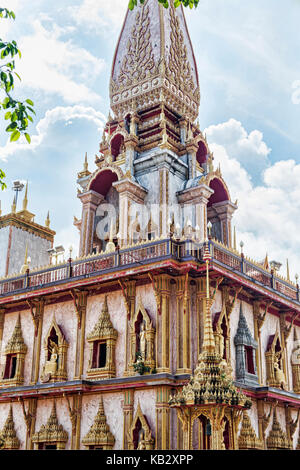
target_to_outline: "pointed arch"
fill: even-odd
[[[139,401],[138,404],[136,413],[131,426],[128,433],[128,446],[129,450],[140,449],[144,446],[143,449],[146,450],[152,450],[154,447],[154,439],[152,436],[150,427],[146,417],[142,412]]]

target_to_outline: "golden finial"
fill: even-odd
[[[26,243],[25,252],[24,263],[22,267],[20,272],[21,274],[25,274],[28,269],[29,269],[28,258],[28,243]]]
[[[84,165],[83,167],[85,172],[89,171],[88,170],[88,164],[87,155],[87,151],[85,154],[85,158]]]
[[[266,255],[263,266],[264,268],[264,269],[268,270],[269,268],[268,255],[266,252]]]
[[[46,220],[45,221],[45,227],[49,228],[50,226],[50,222],[49,211],[48,211]]]
[[[290,277],[289,266],[289,262],[287,258],[287,280],[290,281]]]
[[[26,184],[24,199],[23,200],[23,211],[26,211],[27,210],[28,200],[28,180]]]
[[[14,196],[13,203],[11,209],[12,213],[15,214],[16,212],[16,196]]]
[[[106,246],[106,252],[114,252],[115,250],[115,245],[113,241],[114,229],[113,223],[113,219],[111,219],[110,229],[109,240]]]
[[[237,250],[236,239],[236,228],[234,225],[234,235],[233,246],[234,250]]]

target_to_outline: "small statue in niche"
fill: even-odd
[[[50,346],[49,346],[51,353],[50,360],[48,361],[46,361],[44,372],[46,374],[50,374],[52,375],[56,373],[57,368],[58,348],[57,344],[53,341],[50,338]]]
[[[275,372],[274,370],[275,379],[279,384],[282,389],[286,390],[287,388],[285,377],[283,372],[280,367],[280,353],[278,354],[279,353],[275,354],[275,359],[274,366]]]
[[[141,325],[141,326],[139,338],[140,342],[140,351],[143,362],[146,358],[146,335],[145,326],[143,322]]]
[[[140,439],[139,443],[138,444],[137,450],[146,450],[146,446],[144,438],[144,433],[142,433]]]

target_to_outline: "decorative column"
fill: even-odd
[[[25,407],[24,401],[22,398],[18,400],[21,401],[22,408],[24,419],[26,426],[26,440],[25,449],[28,450],[32,450],[33,448],[32,437],[33,433],[34,435],[36,418],[37,402],[37,398],[32,398],[28,399],[27,413]]]
[[[0,354],[2,350],[2,347],[3,333],[4,327],[4,322],[5,308],[0,308]]]
[[[197,278],[196,282],[197,288],[197,357],[198,357],[201,351],[202,344],[203,340],[204,316],[204,312],[206,311],[206,306],[205,302],[206,298],[206,291],[205,278]]]
[[[125,174],[135,175],[134,174],[134,160],[136,148],[138,143],[138,139],[136,135],[135,136],[136,130],[136,128],[138,120],[139,120],[137,116],[132,116],[131,118],[130,129],[130,135],[125,139],[124,143],[126,151]]]
[[[42,331],[44,308],[45,302],[43,298],[40,298],[34,301],[29,301],[28,303],[32,317],[35,329],[33,340],[32,368],[31,376],[31,380],[30,384],[33,385],[37,383],[39,378],[40,355],[41,353],[41,343]]]
[[[104,198],[104,195],[99,194],[92,190],[84,193],[79,193],[78,197],[81,201],[83,205],[82,210],[82,219],[80,235],[80,242],[79,257],[86,256],[91,253],[92,249],[93,238],[94,224],[95,216],[97,208],[101,202]]]
[[[213,193],[213,190],[204,184],[202,184],[195,187],[182,191],[178,196],[178,200],[181,205],[188,206],[194,206],[195,210],[195,224],[198,228],[198,233],[196,233],[196,237],[198,241],[202,243],[207,239],[207,206],[209,198]]]
[[[191,357],[190,346],[191,342],[190,331],[190,301],[189,278],[188,273],[185,275],[176,278],[176,282],[177,326],[177,363],[176,374],[191,374]]]
[[[169,228],[168,224],[169,216],[169,170],[166,168],[160,168],[159,171],[159,236],[163,238],[168,238],[169,234]]]
[[[221,237],[224,244],[231,248],[232,247],[231,224],[232,216],[237,207],[236,205],[229,201],[224,201],[219,203],[215,203],[213,206],[219,217],[221,226]]]
[[[170,388],[165,386],[157,388],[156,409],[156,434],[155,449],[164,450],[170,449],[170,408],[168,403],[170,394]]]
[[[123,450],[129,449],[128,444],[128,436],[133,420],[133,406],[134,394],[134,390],[130,389],[132,390],[125,390],[124,393],[123,412],[124,416],[123,425]]]
[[[130,238],[129,228],[130,226],[130,207],[132,203],[144,205],[144,199],[148,191],[134,181],[129,174],[128,177],[120,181],[114,182],[113,185],[119,194],[119,233],[120,247],[128,245]]]
[[[156,277],[157,287],[160,294],[160,302],[161,308],[159,312],[157,309],[156,324],[156,333],[157,337],[156,344],[157,351],[156,352],[156,356],[157,372],[160,373],[164,372],[166,373],[170,373],[170,303],[170,279],[168,275],[163,274]]]
[[[193,140],[188,142],[186,146],[186,148],[188,155],[189,176],[189,179],[192,179],[196,177],[196,154],[198,149],[198,145],[194,142],[194,138]]]
[[[72,427],[71,444],[71,450],[80,450],[80,440],[81,422],[82,400],[82,395],[79,391],[79,394],[73,395],[72,404],[71,408],[70,402],[68,396],[64,394],[66,398],[68,407],[69,415],[71,422]]]
[[[74,380],[79,380],[83,373],[84,351],[85,336],[86,314],[88,291],[81,291],[76,289],[70,292],[73,299],[76,314],[77,318],[77,329],[76,346],[75,361]]]

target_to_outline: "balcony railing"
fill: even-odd
[[[51,266],[21,275],[0,280],[0,297],[26,290],[34,290],[38,288],[66,282],[75,279],[91,277],[128,266],[145,265],[156,260],[173,259],[179,260],[193,259],[202,262],[203,244],[190,240],[178,241],[171,239],[165,239],[142,244],[138,244],[115,252],[92,255],[81,259],[73,260],[59,265]],[[209,241],[213,261],[243,275],[254,282],[267,287],[296,302],[300,302],[299,287],[292,283],[265,269],[257,263],[246,258],[235,251],[215,241]]]

